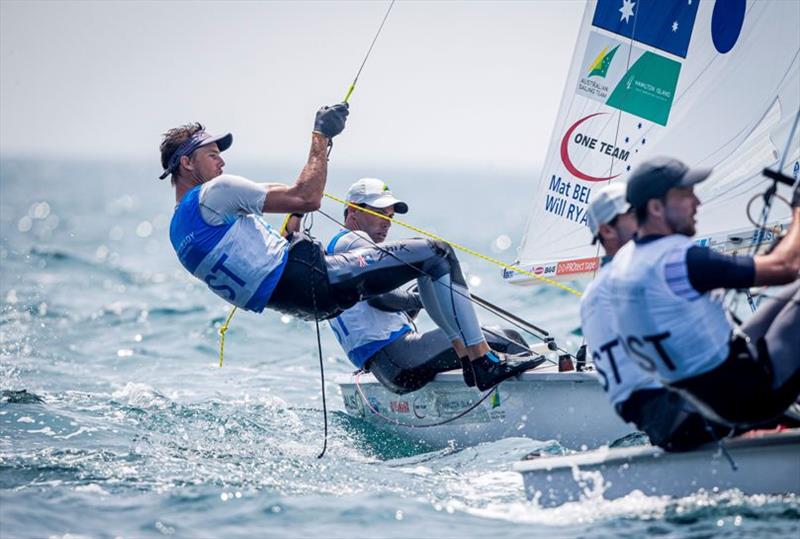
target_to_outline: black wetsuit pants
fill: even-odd
[[[732,428],[707,419],[701,414],[685,399],[677,393],[668,389],[661,388],[634,391],[625,402],[618,406],[618,412],[625,421],[632,423],[647,435],[653,445],[659,446],[668,451],[687,451],[701,445],[721,439],[732,433]]]
[[[318,243],[303,238],[293,242],[289,249],[288,260],[282,276],[268,303],[267,307],[305,319],[329,320],[360,301],[391,291],[412,280],[417,280],[422,302],[429,315],[449,340],[460,339],[468,346],[480,343],[484,340],[459,263],[451,247],[445,243],[437,240],[413,239],[385,242],[377,246],[359,248],[333,255],[326,255]]]
[[[800,281],[796,281],[775,296],[764,301],[755,315],[740,328],[748,338],[737,336],[732,337],[729,356],[722,364],[706,373],[672,384],[674,388],[680,391],[708,416],[730,424],[745,425],[757,425],[780,416],[785,410],[797,400],[800,391]]]

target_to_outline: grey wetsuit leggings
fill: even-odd
[[[768,297],[763,300],[755,314],[741,326],[741,330],[755,343],[763,339],[770,362],[773,375],[772,389],[776,389],[786,384],[789,379],[800,371],[800,279],[783,289],[773,296]]]
[[[424,333],[412,331],[386,346],[370,357],[365,366],[382,384],[394,393],[401,394],[417,390],[433,380],[438,373],[461,368],[461,363],[444,331],[438,328]],[[487,342],[493,351],[515,354],[530,353],[529,345],[519,333],[513,330],[494,327],[482,328]]]
[[[484,339],[460,265],[451,247],[442,241],[423,239],[412,239],[384,242],[377,246],[364,247],[336,254],[325,254],[320,244],[302,238],[290,247],[287,264],[267,307],[308,319],[327,319],[336,316],[359,301],[391,291],[412,280],[417,279],[421,300],[429,315],[450,341],[460,339],[468,346],[481,343]]]

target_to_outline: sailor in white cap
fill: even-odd
[[[599,241],[606,254],[601,268],[582,296],[580,311],[582,329],[588,351],[610,401],[621,418],[633,424],[647,435],[652,443],[669,451],[685,451],[729,434],[732,429],[707,420],[680,395],[665,388],[658,379],[638,366],[621,343],[614,322],[613,298],[608,289],[608,265],[618,250],[634,236],[637,226],[630,204],[626,202],[626,185],[620,181],[608,185],[596,192],[587,210],[587,223],[593,236],[592,243]]]
[[[461,368],[467,385],[475,386],[472,367],[458,334],[449,334],[440,328],[423,333],[417,332],[412,320],[424,306],[419,293],[412,290],[397,289],[358,303],[330,321],[331,328],[350,360],[355,366],[369,371],[385,386],[393,392],[402,393],[417,390],[433,379],[437,373]],[[363,178],[352,184],[347,193],[347,201],[371,212],[361,211],[350,206],[345,207],[345,228],[337,233],[329,242],[326,251],[330,255],[379,244],[385,240],[392,222],[373,214],[380,214],[390,218],[408,212],[408,206],[404,201],[397,199],[384,181],[374,178]],[[500,339],[491,333],[483,334],[493,350],[501,352],[524,353],[524,341],[519,334],[510,330],[499,330],[503,334]],[[515,372],[536,366],[533,362],[518,361],[503,363],[504,372]],[[433,308],[431,317],[440,322],[443,317],[438,308]]]

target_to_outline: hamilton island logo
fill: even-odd
[[[613,49],[609,51],[607,46],[602,49],[589,67],[589,73],[586,77],[592,77],[597,76],[603,78],[605,78],[612,61],[620,45],[616,45]]]

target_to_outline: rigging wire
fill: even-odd
[[[783,175],[783,171],[789,151],[790,146],[797,128],[800,121],[800,109],[797,112],[776,172],[769,171],[768,169],[764,169],[764,175],[773,180],[772,184],[761,195],[764,201],[759,222],[755,224],[750,214],[751,204],[759,195],[754,196],[748,203],[746,209],[746,213],[748,220],[756,226],[755,237],[751,246],[752,251],[748,254],[752,257],[757,255],[762,243],[764,242],[768,229],[767,225],[772,208],[773,201],[776,197],[785,202],[787,200],[777,194],[777,186]],[[752,313],[756,311],[757,306],[749,289],[744,291]],[[796,179],[795,184],[795,190],[799,184]]]
[[[356,84],[361,73],[383,28],[395,2],[395,0],[391,0],[390,4],[378,29],[361,64],[354,79],[349,88],[343,100],[343,103],[348,103],[349,99],[354,91]]]
[[[753,245],[752,257],[756,255],[764,238],[764,235],[767,231],[767,224],[772,207],[772,203],[773,199],[776,195],[778,181],[777,178],[773,178],[773,182],[771,186],[765,190],[763,194],[764,204],[762,208],[760,223],[758,224],[756,240]],[[800,122],[800,109],[795,115],[794,121],[777,169],[777,174],[782,174],[793,138]],[[750,205],[748,202],[748,219],[752,220],[749,214]]]
[[[323,407],[324,429],[323,447],[317,458],[320,459],[324,456],[327,448],[328,438],[328,419],[326,398],[324,368],[319,324],[314,287],[313,275],[311,281],[312,298],[314,305],[314,317],[318,349],[318,355],[320,371],[322,401]],[[359,77],[366,63],[381,32],[396,0],[392,0],[358,70],[355,77],[348,90],[342,102],[347,104],[354,90]],[[307,224],[304,231],[307,236],[311,238],[310,232],[313,225],[313,215],[306,217],[305,221]],[[329,159],[333,146],[333,140],[329,138],[327,156]],[[284,221],[281,232],[285,232],[291,213]],[[319,251],[315,250],[315,251],[319,257]]]
[[[318,317],[316,311],[316,304],[313,277],[310,284],[312,288],[312,297],[314,305],[314,314],[319,360],[324,422],[324,435],[323,448],[317,458],[322,458],[326,452],[328,439],[328,423],[323,360]],[[359,77],[380,35],[396,0],[391,0],[390,4],[357,72],[353,81],[350,85],[342,103],[348,103],[349,99],[354,91]],[[224,354],[225,334],[238,307],[233,306],[224,323],[218,331],[220,335],[219,365],[220,369],[223,364]],[[292,214],[288,213],[285,217],[280,228],[281,236],[285,233]],[[313,216],[304,231],[310,237],[310,231],[313,224]],[[332,139],[329,139],[327,156],[329,157],[333,146]]]

